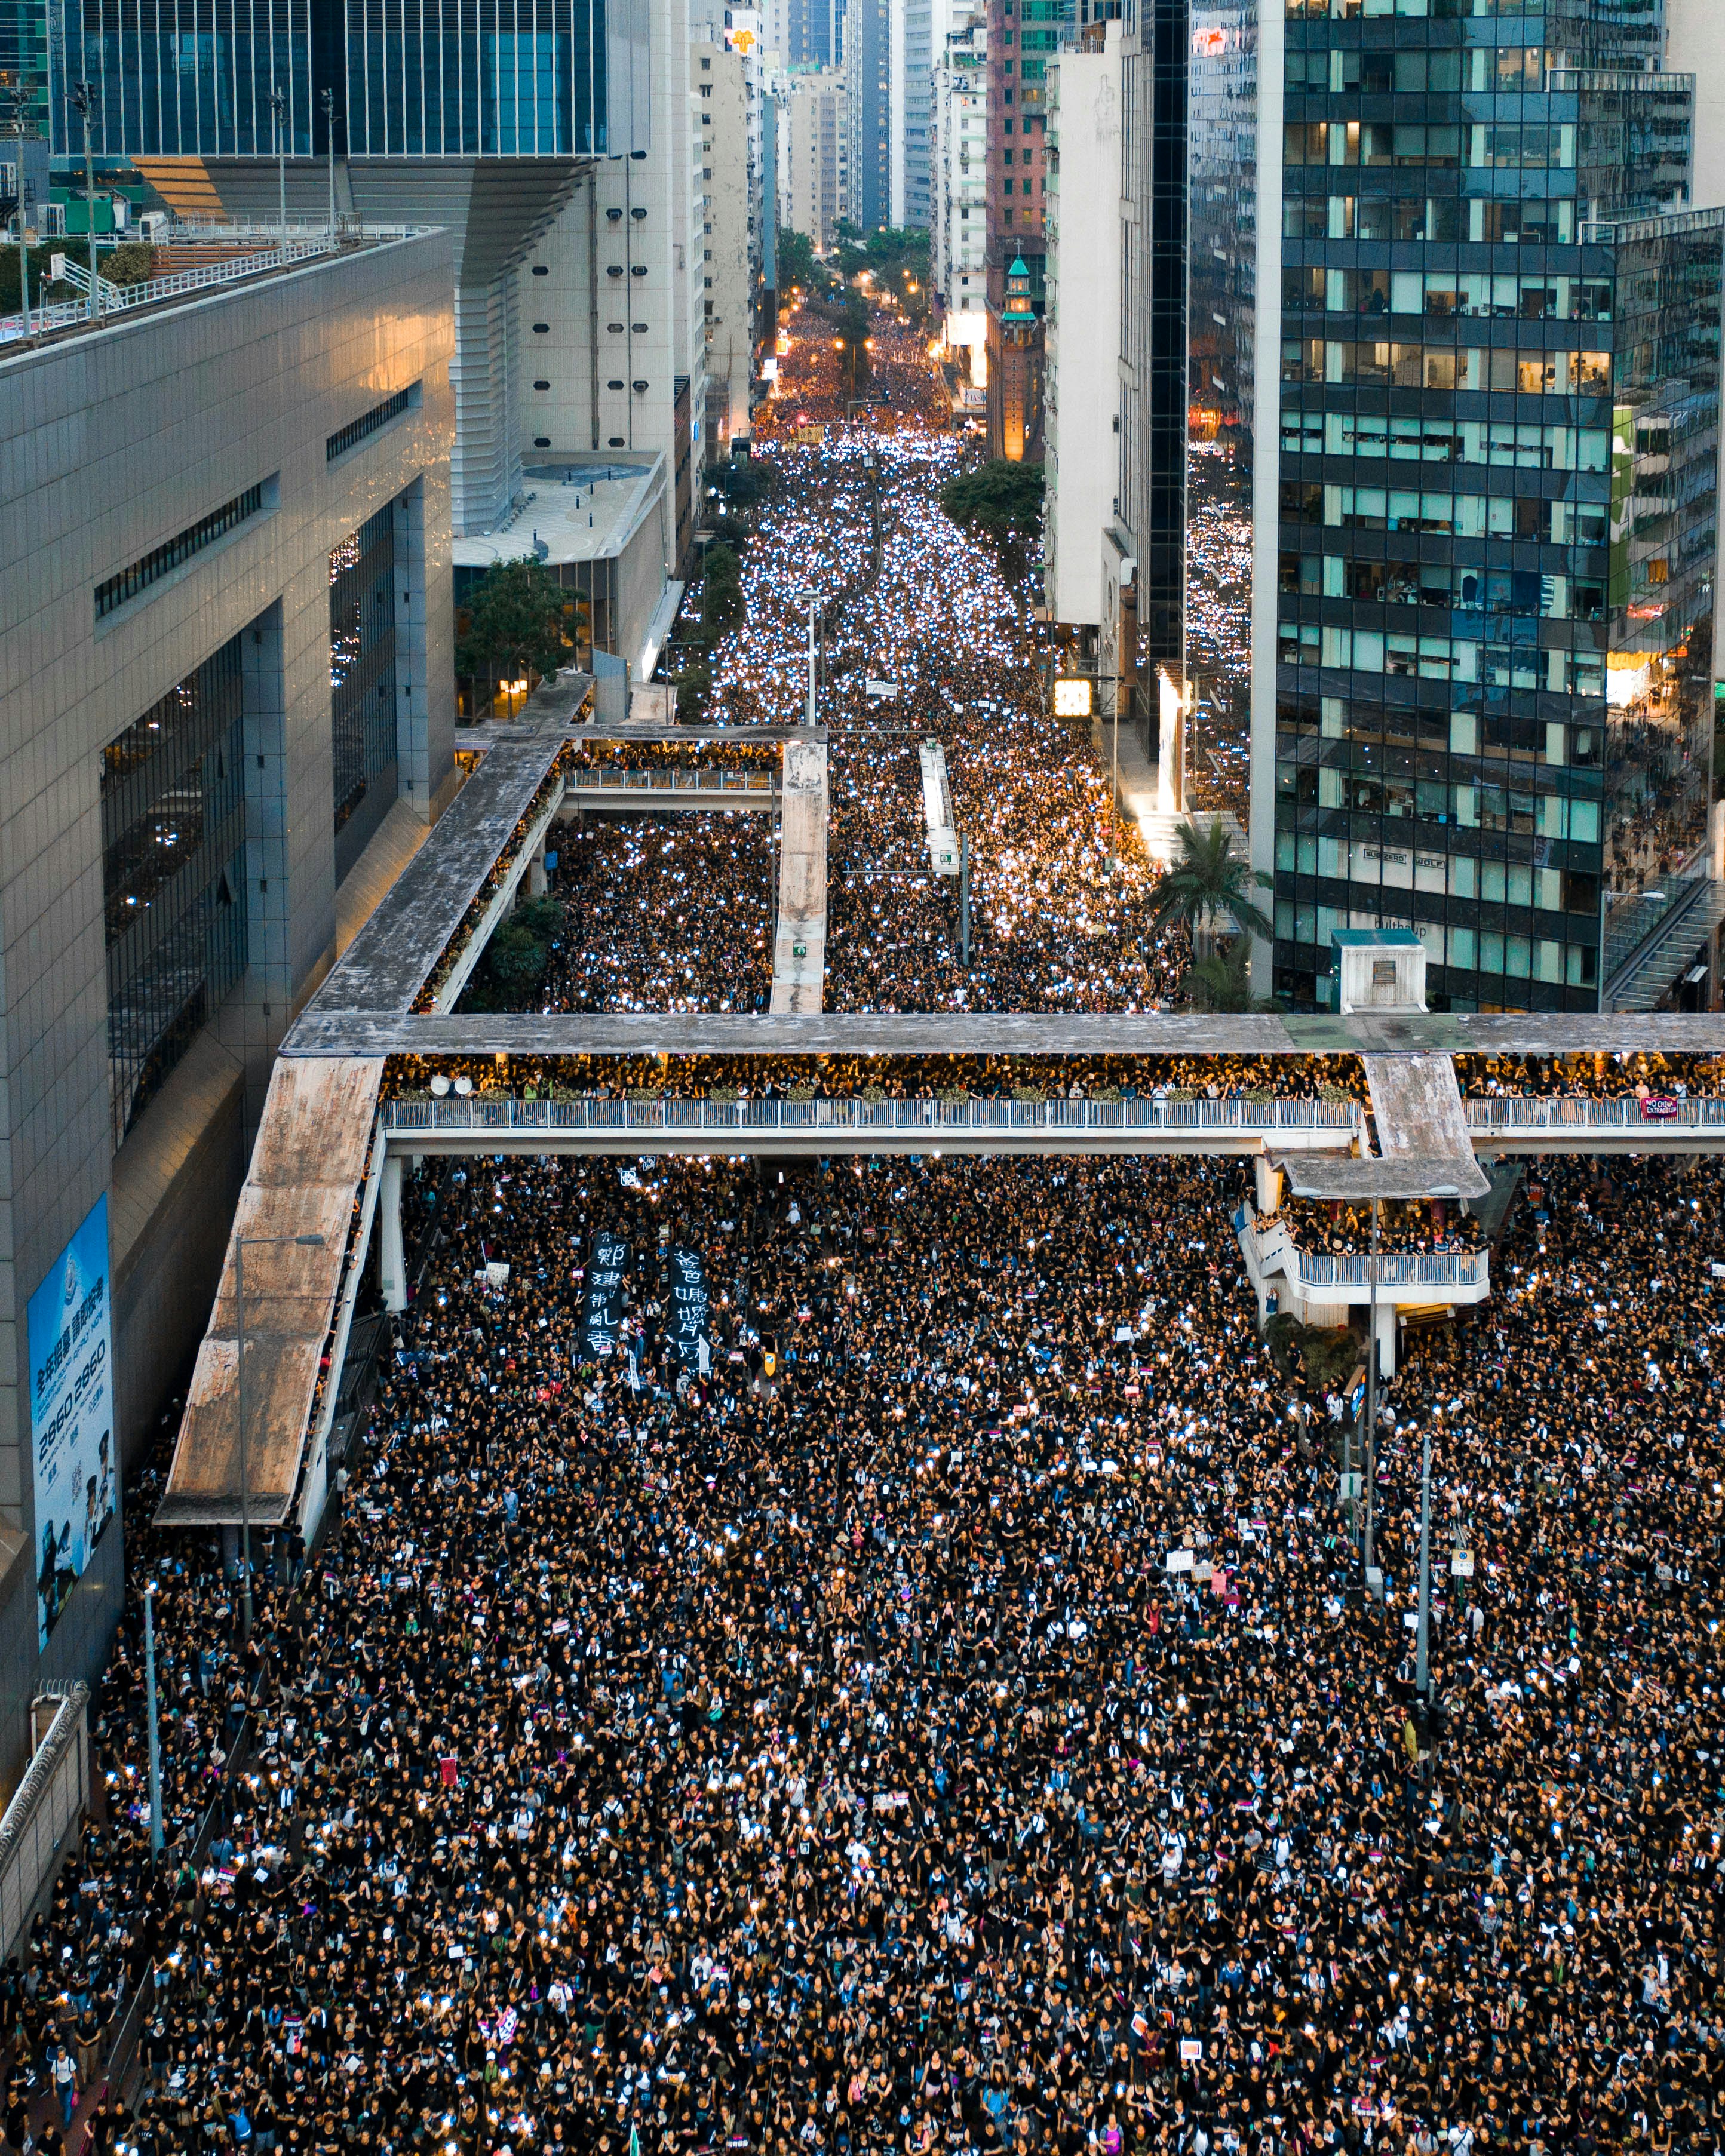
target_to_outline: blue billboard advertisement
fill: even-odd
[[[39,1594],[39,1648],[44,1646],[116,1509],[117,1484],[115,1454],[107,1200],[105,1194],[87,1215],[28,1304],[34,1503]]]

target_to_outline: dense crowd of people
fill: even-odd
[[[709,1096],[761,1100],[857,1097],[872,1090],[885,1097],[1004,1098],[1023,1091],[1072,1098],[1253,1100],[1268,1097],[1346,1099],[1368,1104],[1364,1066],[1358,1055],[1053,1055],[926,1054],[713,1055],[439,1059],[438,1069],[465,1079],[471,1091],[603,1098],[646,1093],[670,1099]],[[1455,1058],[1460,1089],[1468,1096],[1677,1100],[1725,1094],[1725,1060],[1706,1055],[1579,1055],[1543,1063],[1545,1082],[1520,1059]],[[424,1089],[427,1071],[416,1058],[393,1058],[384,1083],[391,1093]]]
[[[964,454],[935,394],[939,382],[918,334],[882,316],[875,322],[873,377],[891,407],[850,413],[830,341],[810,309],[790,316],[783,392],[759,434],[757,465],[769,475],[743,566],[744,621],[711,655],[716,698],[734,721],[795,721],[806,711],[808,619],[815,610],[823,672],[816,716],[829,728],[830,802],[825,1005],[829,1010],[1100,1010],[1157,1008],[1174,997],[1189,952],[1183,932],[1148,932],[1145,898],[1154,876],[1134,826],[1111,809],[1110,782],[1092,746],[1051,718],[1028,583],[1009,580],[992,548],[960,531],[937,500]],[[942,750],[954,820],[969,850],[968,945],[958,873],[931,860],[921,748],[927,742]]]
[[[291,1589],[297,1553],[270,1548],[252,1641],[238,1640],[233,1585],[196,1544],[163,1545],[132,1495],[131,1604],[96,1724],[108,1800],[4,1992],[16,2052],[49,2087],[61,2049],[144,1988],[140,2067],[100,2133],[146,2156],[244,2144],[305,2153],[817,2150],[1195,2151],[1715,2149],[1725,2106],[1718,1676],[1721,1176],[1715,1163],[1540,1163],[1495,1264],[1495,1301],[1404,1342],[1368,1476],[1384,1606],[1361,1595],[1326,1421],[1263,1349],[1230,1217],[1248,1185],[1236,1161],[922,1161],[429,1163],[412,1198],[442,1236],[347,1469],[339,1522]],[[154,1580],[169,1847],[150,1871],[136,1589]],[[1409,1712],[1421,1447],[1433,1455],[1435,1717]],[[705,1327],[681,1329],[691,1260],[709,1299]],[[250,1755],[224,1786],[222,1756],[245,1727]],[[197,1864],[196,1819],[226,1789]]]
[[[1375,1249],[1384,1254],[1472,1252],[1484,1246],[1479,1219],[1451,1199],[1380,1199],[1374,1228],[1372,1204],[1304,1198],[1285,1192],[1275,1214],[1263,1217],[1264,1222],[1278,1221],[1301,1250],[1334,1255],[1360,1255]]]
[[[745,1011],[765,1009],[770,994],[773,929],[770,818],[764,811],[687,810],[615,819],[594,816],[560,833],[551,886],[567,907],[567,927],[532,999],[536,1009],[580,1013],[617,1010]]]

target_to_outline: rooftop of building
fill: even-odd
[[[455,538],[453,557],[457,567],[484,568],[534,554],[551,564],[575,563],[619,557],[652,509],[661,464],[657,455],[596,457],[589,454],[538,462],[523,469],[524,492],[507,518],[489,531]]]
[[[361,253],[419,238],[434,227],[367,223],[339,218],[333,228],[289,220],[285,226],[245,222],[177,221],[151,236],[159,273],[131,285],[117,285],[100,275],[104,235],[98,234],[97,287],[93,295],[86,239],[72,237],[54,257],[64,274],[55,280],[75,296],[33,305],[28,313],[0,316],[0,365],[72,339],[117,331],[138,320],[218,299],[269,278],[302,273]],[[135,246],[141,235],[123,232],[112,239]]]

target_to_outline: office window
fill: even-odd
[[[245,968],[247,947],[241,639],[237,636],[163,696],[104,750],[101,778],[104,904],[113,1136],[116,1149]]]

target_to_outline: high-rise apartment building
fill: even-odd
[[[1309,0],[1282,14],[1219,8],[1203,32],[1212,80],[1193,96],[1194,126],[1220,115],[1214,194],[1192,224],[1193,320],[1221,317],[1214,354],[1224,413],[1250,440],[1253,521],[1251,829],[1254,860],[1275,875],[1274,984],[1301,1001],[1326,1001],[1332,933],[1345,927],[1410,927],[1425,946],[1432,1003],[1454,1009],[1649,1008],[1707,938],[1722,212],[1689,208],[1693,81],[1663,72],[1661,9],[1553,0],[1508,18],[1423,0],[1419,13],[1353,15]],[[1252,298],[1225,239],[1255,195]],[[1255,86],[1255,177],[1242,170],[1240,113]]]
[[[864,233],[906,223],[906,0],[845,0],[844,30],[845,78],[847,97],[850,220]]]
[[[1050,602],[1056,619],[1081,630],[1085,660],[1096,666],[1101,708],[1133,726],[1150,757],[1182,752],[1186,639],[1188,326],[1187,290],[1188,101],[1194,35],[1187,0],[1081,0],[1081,22],[1061,33],[1076,44],[1077,65],[1060,56],[1061,157],[1078,157],[1086,185],[1060,173],[1056,283],[1063,321],[1053,333],[1065,355],[1055,393],[1065,416],[1050,466],[1049,527],[1057,536]],[[1091,396],[1108,428],[1106,484],[1096,482]],[[1086,130],[1099,127],[1111,146],[1105,180]],[[1179,802],[1183,779],[1168,773],[1163,791]]]
[[[849,128],[843,74],[834,70],[824,70],[791,75],[779,100],[781,128],[785,146],[779,165],[783,183],[782,220],[788,228],[807,234],[821,254],[834,244],[835,223],[849,218]]]
[[[706,424],[708,454],[727,454],[732,436],[748,430],[750,382],[753,362],[752,305],[758,260],[757,236],[752,229],[747,90],[743,56],[721,44],[699,44],[693,48],[691,80],[701,138],[704,206],[698,253],[706,375]]]
[[[567,586],[588,598],[595,645],[634,670],[655,659],[663,634],[654,609],[666,578],[676,578],[693,547],[706,390],[702,232],[711,188],[712,108],[694,88],[699,73],[689,41],[687,0],[646,10],[649,100],[643,142],[628,156],[597,161],[579,173],[567,199],[533,239],[514,276],[512,301],[520,321],[516,361],[524,502],[499,528],[457,536],[455,555],[459,587],[494,562],[533,548]],[[650,569],[652,593],[639,590]]]
[[[943,57],[948,33],[969,11],[964,0],[906,0],[903,118],[904,196],[902,223],[916,229],[930,229],[932,222],[935,167],[937,71]]]
[[[936,305],[943,312],[947,344],[967,347],[971,354],[972,382],[979,389],[986,379],[987,23],[979,6],[962,25],[948,30],[934,68],[929,223],[932,292]]]
[[[1117,24],[1099,24],[1084,49],[1066,52],[1050,64],[1047,105],[1046,281],[1045,414],[1045,509],[1043,548],[1045,597],[1051,619],[1065,626],[1099,627],[1102,599],[1102,533],[1109,523],[1117,469],[1115,439],[1119,368],[1122,247],[1117,220],[1106,213],[1117,198],[1122,167],[1122,74]],[[1070,290],[1074,304],[1063,307],[1062,294]]]
[[[765,43],[783,67],[836,69],[843,61],[843,0],[768,0],[763,13],[766,20]]]

